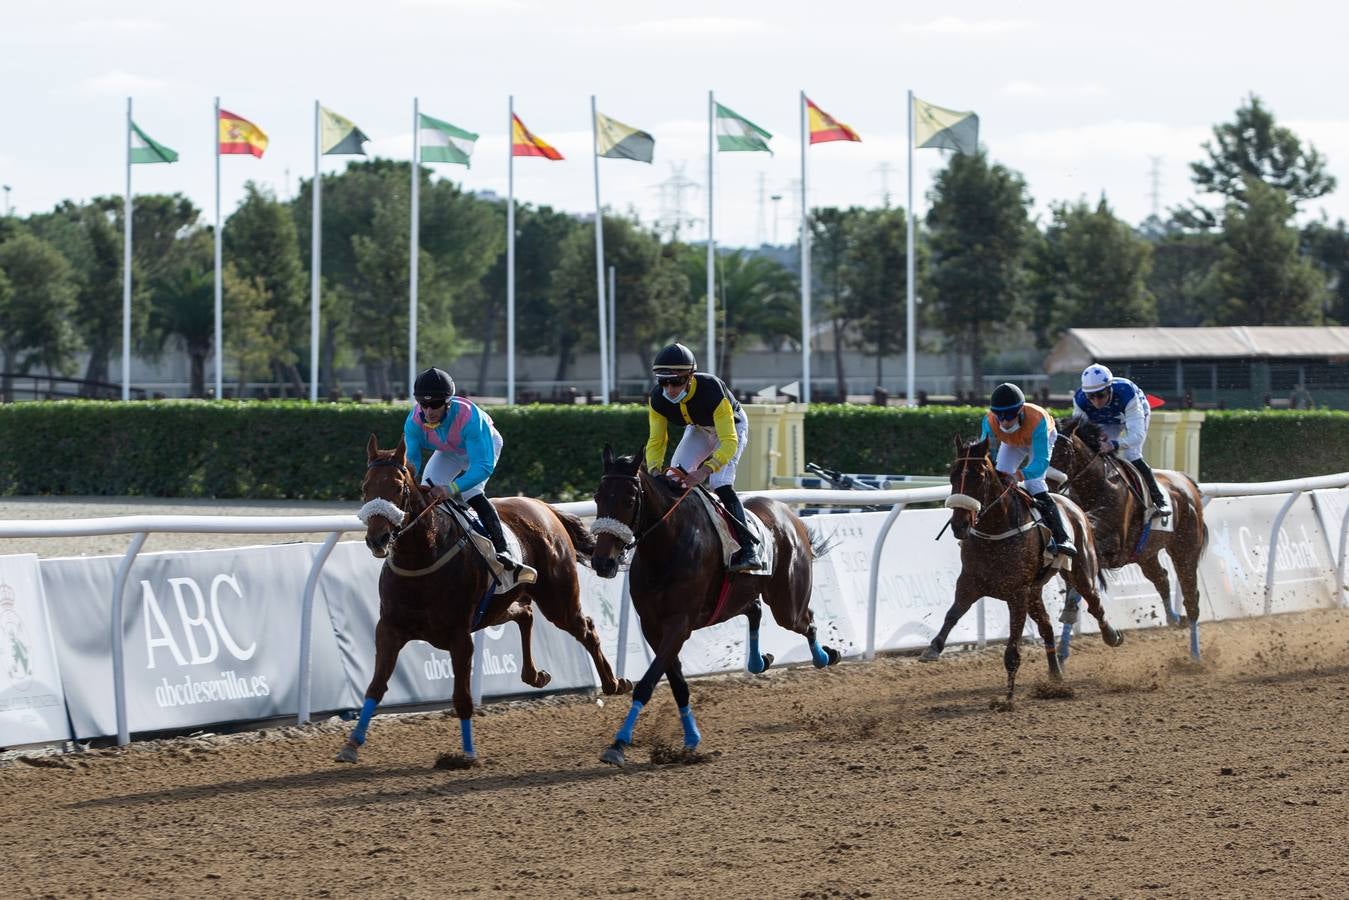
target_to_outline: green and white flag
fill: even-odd
[[[951,149],[963,154],[972,155],[978,153],[978,116],[971,111],[960,111],[943,108],[913,97],[914,130],[914,148],[930,148]]]
[[[715,113],[718,147],[719,151],[761,151],[773,153],[767,142],[773,135],[719,103],[715,103]]]
[[[479,135],[461,129],[441,120],[419,113],[419,136],[422,162],[435,162],[459,164],[469,167],[471,155]]]
[[[155,141],[145,134],[133,121],[131,125],[131,136],[130,163],[135,164],[162,163],[172,163],[177,161],[179,153]]]

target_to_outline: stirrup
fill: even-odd
[[[728,565],[728,571],[734,573],[759,570],[763,567],[763,563],[758,554],[754,550],[752,545],[747,545],[736,552]],[[744,557],[737,562],[736,557]]]
[[[1052,550],[1056,555],[1059,554],[1075,558],[1077,554],[1077,550],[1070,540],[1066,540],[1063,542],[1055,541],[1051,541]]]

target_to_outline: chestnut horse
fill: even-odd
[[[364,504],[360,514],[367,527],[365,541],[374,556],[386,560],[379,579],[380,613],[375,632],[376,659],[358,723],[336,760],[355,763],[373,712],[385,694],[402,647],[410,640],[423,640],[451,654],[453,675],[453,704],[461,725],[463,757],[475,761],[471,721],[473,709],[470,686],[473,651],[472,631],[512,621],[520,628],[523,683],[541,689],[552,679],[548,672],[535,668],[531,649],[532,601],[549,621],[584,645],[598,672],[605,695],[631,691],[631,683],[614,677],[591,619],[582,614],[576,554],[589,555],[595,541],[580,520],[529,497],[493,501],[503,522],[520,540],[524,562],[538,571],[535,583],[519,584],[506,594],[496,594],[489,567],[452,515],[439,505],[431,508],[405,462],[406,447],[402,439],[394,450],[380,450],[372,434],[367,447],[368,465],[362,487]]]
[[[1116,569],[1135,561],[1160,595],[1168,622],[1182,624],[1180,617],[1171,609],[1171,583],[1158,555],[1166,549],[1176,572],[1190,629],[1191,654],[1199,659],[1198,627],[1199,609],[1198,567],[1207,539],[1202,497],[1195,482],[1181,472],[1155,471],[1158,486],[1168,494],[1173,530],[1161,531],[1145,522],[1145,486],[1131,476],[1130,465],[1105,451],[1110,445],[1101,427],[1085,419],[1074,418],[1061,425],[1051,456],[1051,466],[1065,474],[1060,489],[1077,502],[1092,519],[1097,551],[1102,569]],[[1066,659],[1077,600],[1071,595],[1065,613],[1061,657]]]
[[[810,605],[813,559],[826,552],[788,505],[761,496],[747,500],[743,506],[765,526],[774,556],[772,571],[727,574],[721,544],[703,507],[666,478],[649,474],[643,466],[644,453],[615,457],[607,443],[603,451],[603,473],[595,499],[598,517],[591,527],[597,538],[591,565],[600,577],[613,578],[625,549],[634,549],[628,578],[630,593],[645,638],[655,656],[633,691],[632,706],[613,743],[601,753],[602,762],[624,766],[624,750],[632,743],[635,721],[663,674],[667,679],[679,710],[686,750],[695,749],[702,739],[691,710],[689,686],[682,673],[678,652],[694,631],[744,614],[750,622],[747,670],[757,675],[771,665],[772,655],[759,652],[760,596],[765,600],[779,625],[806,637],[815,667],[823,668],[840,660],[838,650],[818,643]]]
[[[1051,680],[1062,680],[1061,664],[1055,652],[1055,635],[1041,595],[1043,586],[1059,572],[1087,599],[1089,610],[1097,618],[1104,641],[1112,647],[1121,645],[1124,636],[1107,623],[1095,582],[1100,576],[1088,518],[1076,504],[1059,494],[1054,497],[1078,553],[1069,572],[1044,563],[1043,559],[1048,540],[1045,527],[1030,519],[1031,499],[1010,479],[1005,483],[989,459],[987,438],[967,444],[955,437],[956,458],[950,473],[952,492],[945,504],[953,510],[951,524],[955,537],[961,541],[961,572],[957,581],[954,601],[947,613],[941,629],[922,656],[923,661],[936,661],[953,626],[981,596],[1002,599],[1009,607],[1009,633],[1003,660],[1007,674],[1007,703],[1010,708],[1020,657],[1019,647],[1027,615],[1035,622],[1044,643]]]

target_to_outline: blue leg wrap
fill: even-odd
[[[1199,636],[1197,621],[1190,621],[1190,646],[1192,658],[1196,661],[1200,659]]]
[[[364,701],[359,716],[358,722],[350,737],[353,743],[359,746],[365,744],[366,732],[374,711],[378,704],[375,699],[367,697]]]
[[[810,640],[809,646],[815,668],[823,668],[827,667],[829,660],[828,655],[818,643],[816,640]]]
[[[696,748],[701,741],[701,735],[698,729],[690,706],[679,707],[679,714],[684,733],[684,745],[686,749]]]
[[[637,719],[644,706],[643,702],[634,699],[623,724],[615,736],[615,741],[626,744],[631,744],[633,739],[633,730]]]
[[[759,648],[759,631],[755,629],[750,631],[749,636],[747,667],[748,671],[753,674],[761,674],[765,669],[764,661]]]
[[[1072,623],[1063,623],[1059,647],[1057,655],[1061,662],[1067,659],[1070,654],[1070,645],[1073,628]]]
[[[462,747],[464,755],[471,758],[475,756],[472,732],[472,719],[460,719]]]

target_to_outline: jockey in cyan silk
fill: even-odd
[[[1081,378],[1081,388],[1075,391],[1073,417],[1086,419],[1100,426],[1110,440],[1117,455],[1132,464],[1142,477],[1154,505],[1154,518],[1163,518],[1170,515],[1171,511],[1166,495],[1160,488],[1150,467],[1143,458],[1143,449],[1150,420],[1150,407],[1145,393],[1130,380],[1114,376],[1105,365],[1094,364],[1085,368]]]
[[[414,388],[415,404],[405,421],[404,430],[408,467],[421,478],[421,483],[433,485],[428,496],[436,501],[449,499],[472,507],[490,538],[502,568],[500,591],[509,590],[529,568],[511,558],[498,514],[483,492],[499,458],[503,442],[490,417],[467,399],[456,397],[454,381],[449,374],[438,368],[430,368],[417,377]],[[422,472],[422,462],[424,450],[434,451]]]
[[[1012,383],[1002,383],[993,391],[989,412],[984,416],[981,438],[990,438],[999,444],[995,464],[998,472],[1011,476],[1024,465],[1024,488],[1030,493],[1046,524],[1050,527],[1053,543],[1059,553],[1074,557],[1077,551],[1066,530],[1058,508],[1049,492],[1045,477],[1049,468],[1051,451],[1056,437],[1055,419],[1037,404],[1027,403],[1020,388]]]
[[[677,342],[659,351],[651,368],[658,381],[649,398],[649,437],[645,452],[647,468],[654,474],[662,471],[670,424],[684,429],[666,474],[690,489],[706,480],[732,517],[740,546],[727,567],[733,573],[761,568],[754,537],[746,525],[746,512],[732,485],[739,460],[748,442],[747,416],[725,384],[712,374],[696,372],[696,361],[692,350]]]

